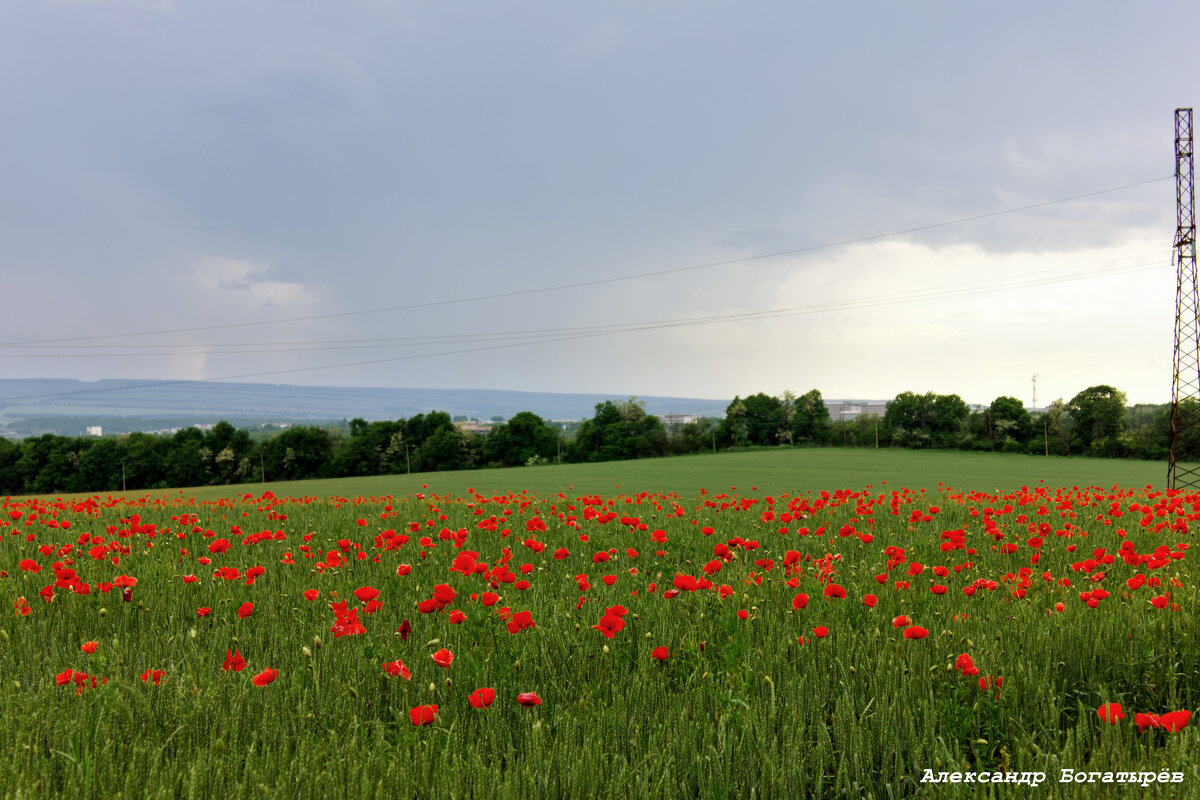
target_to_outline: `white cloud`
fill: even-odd
[[[188,280],[195,286],[225,304],[235,306],[242,310],[258,310],[275,309],[280,311],[297,312],[318,307],[323,299],[319,289],[299,283],[264,279],[270,267],[250,261],[218,256],[203,256],[198,258]]]

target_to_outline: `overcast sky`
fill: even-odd
[[[890,398],[902,391],[956,393],[972,404],[1011,394],[1029,404],[1035,372],[1039,406],[1102,382],[1124,390],[1132,403],[1170,400],[1173,332],[1174,108],[1200,103],[1196,3],[1062,2],[683,3],[433,2],[265,0],[11,0],[0,4],[0,258],[4,276],[0,376],[17,377],[220,379],[323,385],[494,389],[713,397],[819,389],[826,398]],[[958,220],[1096,192],[1093,196],[946,225]]]

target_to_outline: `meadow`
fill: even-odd
[[[132,496],[10,499],[0,509],[0,578],[6,609],[0,633],[0,797],[512,797],[1176,797],[1200,794],[1200,744],[1191,721],[1200,675],[1189,529],[1200,513],[1200,494],[1165,492],[1162,464],[946,453],[783,450],[649,461],[235,487]],[[1085,774],[1084,782],[1061,782],[1063,769]]]

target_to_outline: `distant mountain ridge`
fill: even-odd
[[[487,420],[495,415],[508,418],[521,411],[530,411],[546,419],[576,420],[592,416],[597,402],[627,400],[629,395],[577,393],[547,393],[477,389],[447,389],[301,386],[282,384],[108,380],[89,382],[70,379],[0,379],[0,426],[28,418],[114,418],[129,417],[177,420],[181,424],[218,419],[270,422],[275,421],[338,420],[359,417],[369,420],[398,419],[435,411]],[[730,399],[638,396],[649,414],[689,414],[699,416],[723,416]]]

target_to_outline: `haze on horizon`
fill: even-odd
[[[984,7],[974,4],[610,3],[578,6],[540,2],[438,4],[357,0],[345,3],[140,0],[35,0],[0,6],[0,170],[0,256],[8,301],[0,318],[0,374],[12,378],[228,379],[309,385],[496,389],[717,398],[818,388],[826,398],[890,398],[903,391],[956,393],[972,404],[1009,394],[1030,403],[1031,375],[1037,372],[1039,405],[1106,382],[1137,402],[1169,401],[1175,281],[1170,255],[1175,225],[1173,109],[1196,104],[1195,4],[1070,2]]]

